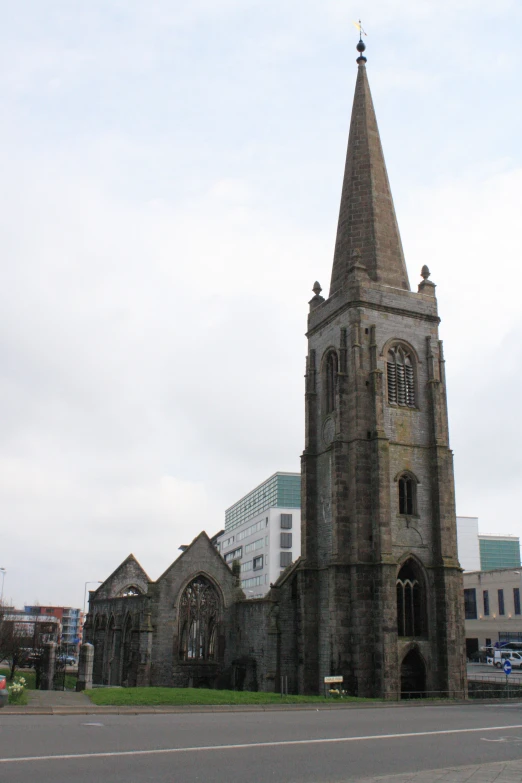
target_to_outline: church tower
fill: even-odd
[[[298,574],[298,608],[299,692],[320,692],[326,675],[343,675],[346,690],[355,695],[397,697],[400,693],[437,691],[464,693],[466,685],[462,579],[457,554],[453,464],[449,444],[444,363],[435,290],[428,268],[423,266],[418,291],[411,291],[366,70],[365,44],[360,39],[357,75],[329,297],[324,299],[316,282],[308,320],[308,351],[306,375],[306,437],[302,463],[302,559]]]

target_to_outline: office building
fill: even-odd
[[[216,546],[229,566],[236,560],[240,565],[241,586],[248,598],[260,598],[266,594],[282,573],[300,554],[301,542],[300,485],[302,479],[299,473],[277,472],[235,503],[225,511],[225,530],[218,538]]]

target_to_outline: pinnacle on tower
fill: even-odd
[[[357,45],[358,57],[358,72],[353,105],[338,225],[330,290],[330,296],[346,287],[355,256],[359,268],[363,267],[371,280],[392,287],[410,290],[402,246],[381,143],[366,70],[365,45],[361,37]]]

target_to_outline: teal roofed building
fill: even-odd
[[[301,503],[301,473],[276,472],[225,511],[225,531],[228,532],[239,526],[263,512],[271,508],[295,508],[300,509]]]
[[[520,542],[519,537],[511,536],[493,536],[479,535],[480,565],[482,571],[488,571],[506,568],[521,568],[520,547]]]
[[[225,531],[217,537],[216,547],[228,565],[237,560],[240,570],[240,584],[248,598],[259,598],[265,595],[284,570],[301,555],[301,473],[276,472],[228,508],[225,513]]]

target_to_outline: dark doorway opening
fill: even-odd
[[[468,660],[474,660],[479,652],[479,642],[478,638],[466,638],[466,656]]]
[[[401,699],[418,698],[426,697],[426,670],[424,662],[418,650],[414,648],[407,653],[402,663],[401,670]]]

